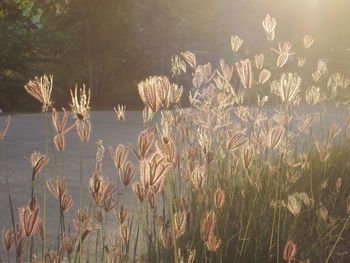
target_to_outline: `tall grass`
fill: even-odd
[[[79,208],[74,218],[65,218],[64,212],[71,208],[72,200],[64,180],[50,178],[47,184],[50,191],[58,200],[59,211],[60,223],[60,247],[56,250],[46,250],[44,225],[43,257],[49,262],[93,262],[346,262],[349,258],[348,244],[350,211],[349,146],[350,124],[349,109],[337,102],[339,92],[348,89],[350,80],[340,73],[330,73],[325,62],[320,60],[314,64],[315,70],[309,78],[303,74],[303,68],[309,61],[302,56],[292,61],[289,57],[298,55],[290,42],[276,42],[275,37],[276,20],[268,15],[262,24],[272,48],[254,57],[241,59],[231,65],[221,60],[217,70],[211,64],[199,65],[195,54],[186,51],[172,57],[171,77],[151,76],[138,84],[138,90],[145,107],[143,114],[145,128],[139,135],[137,145],[119,145],[110,151],[116,171],[117,178],[109,179],[103,175],[102,167],[104,152],[103,142],[98,140],[95,171],[87,183],[83,175],[83,143],[88,143],[90,134],[90,93],[84,87],[71,92],[72,97],[71,110],[76,123],[65,130],[66,116],[60,125],[55,108],[52,112],[57,135],[53,138],[57,149],[64,154],[64,136],[75,126],[81,140],[80,195]],[[35,216],[36,203],[32,204],[20,215],[19,226],[12,226],[13,235],[3,235],[5,244],[16,243],[18,257],[24,260],[29,247],[17,248],[29,238],[36,238],[40,230],[40,216]],[[52,109],[51,89],[47,88],[43,77],[29,82],[26,86],[27,91],[42,103],[45,110]],[[339,107],[347,113],[335,123],[330,121],[320,106]],[[178,83],[189,77],[192,81],[189,90],[189,108],[180,106],[185,89]],[[232,52],[239,54],[243,40],[236,36],[231,37]],[[312,36],[304,36],[304,49],[299,52],[305,55],[315,42]],[[119,105],[115,110],[118,120],[125,121],[125,107]],[[132,202],[118,196],[121,191],[134,193]],[[106,222],[112,218],[115,222],[114,231],[106,231]],[[83,185],[89,185],[90,195],[83,198]],[[73,222],[74,230],[68,231],[64,225],[67,220]],[[302,115],[296,113],[303,107],[311,111]],[[130,154],[136,155],[137,163],[131,161]],[[292,72],[280,72],[288,67]],[[32,262],[42,262],[33,256]],[[275,60],[273,65],[265,62]],[[40,169],[47,164],[41,163]]]

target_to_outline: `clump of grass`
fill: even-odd
[[[137,145],[118,145],[110,150],[117,177],[108,179],[103,174],[104,145],[98,140],[95,171],[89,181],[90,197],[83,197],[82,188],[86,183],[83,177],[83,148],[81,148],[80,202],[75,218],[66,218],[64,213],[73,205],[64,177],[45,180],[50,191],[58,201],[58,210],[60,221],[57,250],[45,250],[42,257],[51,262],[69,261],[124,262],[335,262],[347,261],[350,212],[349,150],[350,120],[349,109],[343,107],[345,113],[337,123],[330,123],[322,109],[323,104],[340,106],[336,101],[338,91],[347,89],[350,82],[348,78],[339,73],[329,73],[326,63],[320,60],[315,65],[315,70],[309,78],[302,76],[304,64],[309,63],[304,56],[315,42],[314,37],[305,35],[303,55],[292,62],[289,57],[298,55],[290,41],[277,42],[275,34],[276,20],[268,14],[262,24],[272,49],[256,55],[254,61],[246,57],[231,65],[221,60],[219,69],[213,69],[211,64],[200,65],[192,51],[182,52],[172,58],[171,76],[153,76],[139,83],[138,90],[145,107],[143,114],[145,128],[139,135]],[[76,122],[69,129],[64,128],[69,117],[64,109],[62,122],[50,98],[52,82],[48,89],[43,88],[44,82],[37,79],[26,86],[27,91],[43,104],[43,112],[52,109],[54,127],[57,133],[53,138],[57,150],[64,154],[64,136],[75,126],[82,143],[88,143],[91,131],[90,114],[90,92],[84,88],[72,92],[72,111]],[[45,245],[45,235],[36,202],[33,183],[32,203],[20,210],[20,223],[2,231],[5,247],[9,251],[14,240],[18,258],[24,260],[29,252],[33,262],[41,262],[33,255],[34,249],[26,241],[39,235]],[[189,94],[190,108],[181,107],[182,87],[177,81],[186,73],[193,79]],[[237,54],[244,42],[236,35],[231,38],[231,50]],[[119,197],[120,188],[133,193],[132,203]],[[111,213],[115,224],[114,232],[106,231],[105,224]],[[297,114],[300,103],[307,104],[311,112],[304,115]],[[119,120],[125,120],[125,106],[114,108]],[[70,231],[66,226],[67,221],[73,221],[74,230]],[[136,155],[137,163],[130,161],[129,151]],[[287,65],[293,72],[282,72]],[[272,66],[265,61],[275,60]],[[159,121],[152,120],[158,113]]]

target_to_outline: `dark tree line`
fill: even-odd
[[[241,0],[237,1],[227,0],[220,1],[212,0],[98,0],[2,0],[0,4],[0,108],[11,111],[38,110],[30,97],[25,94],[23,85],[35,75],[54,74],[54,99],[57,105],[66,105],[69,98],[69,89],[84,82],[92,91],[92,103],[95,108],[108,108],[121,102],[133,108],[141,106],[137,94],[137,83],[149,75],[168,74],[171,56],[185,50],[190,50],[197,54],[200,63],[211,62],[215,65],[221,57],[231,64],[235,60],[229,43],[230,36],[235,33],[245,40],[245,49],[249,51],[250,56],[267,48],[267,43],[260,23],[268,12],[277,17],[277,33],[279,39],[301,44],[303,34],[310,34],[316,37],[317,44],[314,53],[315,58],[321,54],[334,61],[334,66],[346,73],[350,59],[350,20],[347,12],[350,6],[347,1],[301,1]],[[242,57],[246,55],[242,50]]]

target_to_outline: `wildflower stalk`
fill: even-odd
[[[246,228],[244,235],[243,240],[240,251],[240,255],[242,255],[243,252],[245,247],[244,247],[246,239],[247,241],[247,236],[251,221],[252,221],[253,212],[255,209],[256,201],[258,200],[257,196],[258,198],[258,194],[257,192],[253,201],[253,205],[251,211],[250,211],[248,220]]]
[[[83,181],[83,142],[80,142],[80,209],[83,209],[83,187],[82,189]],[[80,246],[79,253],[79,262],[82,263],[83,261],[82,254],[83,256],[83,250],[82,233],[82,229],[81,222],[78,223],[80,224],[79,231],[79,248]]]
[[[168,203],[168,210],[171,223],[171,229],[173,240],[173,244],[174,256],[175,262],[178,262],[178,253],[177,244],[175,236],[175,223],[173,219],[174,214],[173,213],[172,205],[173,201],[172,194],[172,190],[173,184],[172,186],[169,182],[167,185],[167,191],[168,199],[167,197]],[[171,183],[173,183],[172,180]]]
[[[43,203],[43,231],[42,250],[42,258],[46,257],[45,256],[46,246],[46,193],[47,191],[46,186],[47,176],[47,172],[45,172],[44,177],[44,184]],[[49,128],[49,118],[48,111],[45,111],[45,120],[46,118],[45,125],[45,152],[46,156],[48,156],[48,152]]]
[[[11,220],[13,229],[15,230],[15,225],[14,216],[12,200],[11,195],[10,186],[8,180],[6,172],[5,174],[5,180],[8,193],[8,197],[9,201],[11,216]],[[14,241],[16,250],[17,250],[17,240],[15,237]],[[18,261],[18,257],[17,253],[15,253],[16,255],[16,262]],[[10,262],[9,260],[8,262]]]

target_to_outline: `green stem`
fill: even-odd
[[[330,259],[332,254],[340,239],[342,234],[344,231],[346,227],[347,226],[350,219],[350,213],[349,216],[347,218],[346,222],[345,222],[343,227],[336,240],[336,241],[333,246],[325,262],[325,263],[329,263],[328,262]]]

